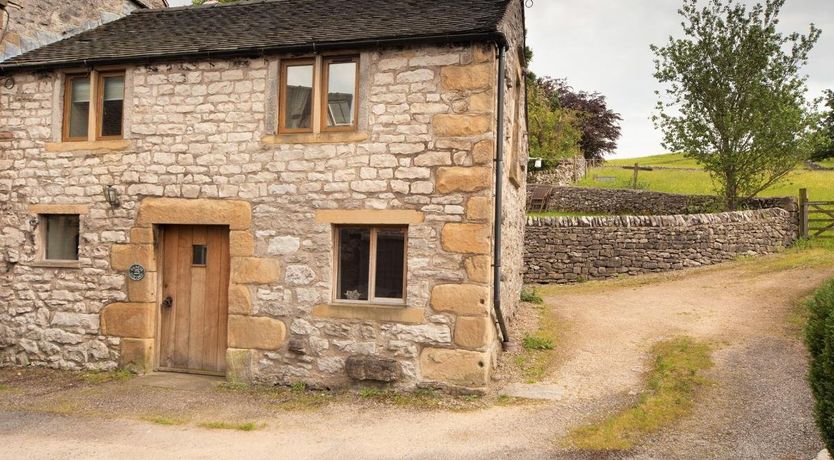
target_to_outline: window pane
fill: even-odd
[[[123,107],[124,105],[124,76],[114,76],[112,77],[104,77],[103,82],[102,123],[102,136],[118,136],[122,134]]]
[[[352,126],[354,122],[354,112],[356,84],[356,72],[357,66],[355,62],[349,62],[345,63],[331,63],[328,67],[328,97],[327,101],[328,115],[328,127]]]
[[[207,245],[193,245],[193,258],[192,265],[206,265],[207,257]]]
[[[79,216],[75,215],[49,215],[44,218],[46,229],[46,260],[78,260],[79,230]]]
[[[88,134],[89,118],[90,88],[90,83],[89,78],[73,78],[70,83],[71,87],[70,107],[68,112],[70,117],[69,124],[69,136],[74,138],[79,137],[86,138]]]
[[[359,228],[341,228],[339,232],[339,258],[338,289],[337,298],[344,300],[368,300],[369,267],[370,249],[370,230]]]
[[[311,127],[313,91],[313,65],[300,65],[286,67],[286,90],[284,116],[284,126],[289,129],[305,129]]]
[[[377,235],[376,276],[375,297],[379,298],[398,299],[403,299],[404,275],[405,237],[404,229],[379,229]]]

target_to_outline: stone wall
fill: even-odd
[[[11,15],[8,32],[0,46],[0,61],[4,60],[39,47],[117,19],[141,7],[133,0],[15,0],[22,8],[10,6],[9,10]],[[164,7],[163,0],[142,0],[142,4],[152,8]],[[5,14],[0,11],[0,28],[5,22]]]
[[[527,174],[527,178],[528,184],[542,184],[558,186],[568,186],[585,177],[587,169],[587,162],[584,157],[578,156],[573,158],[560,160],[553,168],[547,170],[531,171]]]
[[[559,187],[554,190],[549,202],[548,211],[585,212],[599,214],[634,215],[663,215],[709,213],[723,210],[723,203],[720,197],[703,195],[685,195],[639,190],[572,187]],[[791,198],[781,198],[755,198],[741,203],[742,209],[765,209],[773,207],[779,207],[796,213],[796,202]]]
[[[278,58],[182,63],[128,67],[124,141],[74,144],[60,143],[61,79],[60,74],[18,74],[13,89],[0,89],[0,124],[8,133],[0,142],[0,363],[40,365],[66,369],[111,369],[133,359],[145,365],[153,352],[152,323],[130,332],[111,333],[101,328],[101,320],[156,308],[155,292],[126,279],[124,262],[141,259],[154,266],[153,229],[156,221],[140,216],[215,216],[217,206],[231,206],[220,214],[234,217],[232,270],[230,335],[239,333],[227,354],[230,370],[266,383],[306,382],[314,387],[350,384],[345,363],[367,357],[395,363],[403,385],[431,382],[470,387],[485,386],[496,346],[491,318],[491,258],[497,61],[493,45],[424,47],[361,52],[360,132],[345,135],[288,137],[275,134]],[[420,216],[408,229],[407,309],[330,306],[333,253],[332,224],[321,220],[321,211],[410,211]],[[42,267],[37,260],[37,205],[81,205],[80,262],[76,269]],[[522,194],[509,189],[505,204],[506,305],[512,310],[521,284]],[[248,346],[247,331],[261,331],[278,344],[268,348]],[[106,204],[103,189],[110,184],[121,194],[121,208]],[[137,321],[154,321],[143,312]]]
[[[525,283],[569,283],[628,275],[667,271],[713,264],[732,260],[740,256],[772,253],[788,246],[796,240],[798,233],[797,221],[791,213],[779,208],[724,213],[668,216],[564,217],[528,218],[525,241]]]

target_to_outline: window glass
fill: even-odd
[[[375,298],[403,299],[404,276],[405,235],[403,229],[379,229],[377,233],[376,258]]]
[[[207,245],[193,245],[193,256],[192,265],[202,266],[206,265],[207,259]]]
[[[89,77],[73,77],[70,81],[70,95],[69,102],[70,106],[68,111],[69,123],[68,135],[72,138],[87,138],[89,122],[90,98],[90,82]]]
[[[46,245],[45,258],[48,260],[78,260],[79,232],[79,215],[48,215],[43,218],[46,229]]]
[[[120,136],[122,133],[123,111],[124,103],[124,75],[117,76],[107,76],[102,79],[103,89],[101,136]]]
[[[338,299],[347,300],[368,300],[369,270],[371,230],[366,228],[341,228],[339,232],[339,248]]]
[[[284,100],[285,104],[284,111],[284,127],[288,129],[308,129],[312,127],[313,82],[313,65],[293,65],[286,67],[286,83]]]
[[[355,111],[357,64],[352,61],[350,62],[332,62],[328,64],[327,100],[326,113],[328,127],[337,127],[354,126]]]

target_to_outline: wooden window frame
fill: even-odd
[[[364,305],[407,306],[408,269],[409,239],[408,231],[409,227],[405,225],[368,225],[347,224],[334,226],[334,256],[332,304]],[[369,265],[368,282],[368,300],[361,300],[339,299],[340,285],[341,255],[340,238],[341,230],[347,228],[370,229]],[[403,231],[403,298],[381,298],[375,297],[376,280],[377,236],[380,229],[397,229]]]
[[[81,235],[81,214],[63,213],[43,213],[38,215],[38,240],[36,261],[43,264],[66,265],[78,264],[80,260],[81,254],[80,233]],[[47,259],[48,229],[47,219],[52,216],[75,216],[78,220],[78,224],[79,240],[76,249],[77,259]]]
[[[359,107],[360,71],[360,57],[356,55],[335,55],[323,57],[321,64],[321,84],[320,88],[321,94],[320,108],[321,114],[320,122],[321,132],[349,132],[356,131],[358,127]],[[330,64],[335,63],[348,63],[349,62],[355,63],[355,75],[353,113],[353,121],[351,125],[330,127],[328,125],[329,103],[328,99],[329,91]]]
[[[74,80],[87,78],[90,83],[90,90],[89,112],[94,111],[94,101],[92,100],[95,96],[93,92],[93,83],[92,72],[84,73],[69,73],[64,76],[64,102],[62,118],[62,141],[67,142],[87,141],[89,138],[89,133],[90,127],[88,114],[88,129],[87,135],[80,137],[70,137],[70,116],[72,100],[72,84]]]
[[[316,58],[305,58],[303,59],[290,59],[281,61],[279,84],[279,92],[278,115],[279,125],[278,132],[281,134],[292,134],[313,133],[315,129],[315,113],[311,113],[310,118],[310,128],[286,128],[286,119],[287,79],[288,75],[287,71],[289,67],[310,65],[313,70],[313,75],[311,97],[312,95],[311,110],[314,110],[317,104],[317,83]]]
[[[124,133],[125,129],[124,120],[124,113],[126,109],[126,105],[125,94],[123,94],[123,108],[121,124],[121,134],[112,136],[102,136],[103,122],[104,84],[104,79],[108,77],[121,76],[125,85],[125,93],[127,83],[125,70],[117,70],[113,71],[106,71],[96,72],[96,83],[95,87],[96,107],[96,113],[95,140],[113,140],[124,139]]]

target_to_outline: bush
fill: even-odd
[[[544,302],[542,298],[538,294],[537,290],[534,288],[528,288],[524,287],[521,292],[520,299],[522,302],[526,302],[536,304],[543,304]]]
[[[816,402],[816,420],[825,443],[829,451],[834,451],[834,278],[820,288],[809,303],[810,314],[806,328],[806,341],[811,357],[809,380]]]

